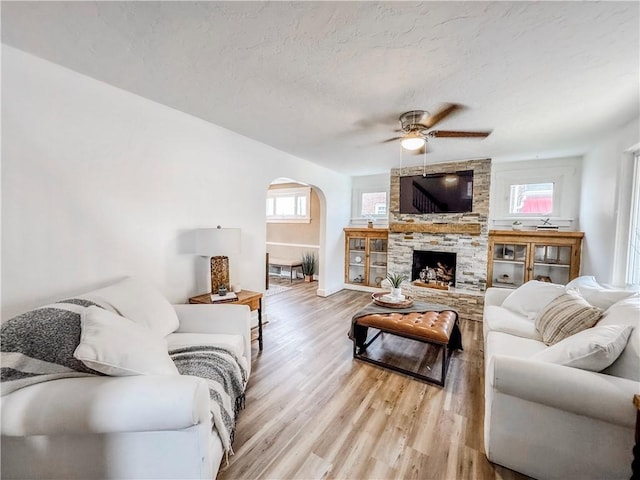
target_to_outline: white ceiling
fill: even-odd
[[[439,138],[430,140],[429,162],[491,157],[499,161],[583,154],[597,137],[639,116],[640,2],[112,2],[2,2],[2,42],[71,69],[206,120],[295,155],[351,175],[382,173],[400,165],[399,144],[378,142],[395,135],[399,113],[414,109],[436,110],[444,102],[456,102],[468,107],[438,124],[438,129],[470,130],[493,129],[493,133],[485,140]],[[403,154],[402,165],[422,164],[422,156]]]

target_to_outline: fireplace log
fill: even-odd
[[[449,286],[445,284],[435,283],[428,283],[422,282],[418,280],[414,280],[413,284],[417,286],[431,288],[442,290],[449,290]]]

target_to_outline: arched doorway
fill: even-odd
[[[313,257],[315,261],[315,270],[311,281],[322,283],[322,241],[324,234],[325,201],[322,192],[316,187],[303,182],[287,178],[277,178],[270,184],[266,194],[267,221],[266,226],[266,246],[267,258],[265,288],[268,295],[274,292],[274,285],[278,285],[279,290],[291,288],[300,282],[304,282],[303,261]]]

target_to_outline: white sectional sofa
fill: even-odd
[[[113,376],[85,376],[52,380],[20,388],[4,396],[1,405],[1,475],[3,479],[22,478],[108,479],[215,478],[224,452],[221,440],[212,424],[208,383],[204,379],[180,374],[173,374]],[[169,349],[188,345],[210,345],[219,346],[233,352],[246,369],[247,379],[251,366],[250,329],[249,307],[236,305],[172,305],[150,287],[137,280],[126,279],[115,285],[80,296],[105,308],[162,331]]]
[[[600,479],[630,479],[636,410],[632,403],[634,394],[640,393],[640,298],[637,293],[616,291],[600,287],[592,277],[581,277],[565,287],[545,285],[525,284],[517,295],[512,289],[490,288],[486,291],[484,313],[485,403],[484,433],[485,451],[489,460],[540,480],[549,479],[577,480]],[[617,350],[624,349],[612,365],[599,372],[543,360],[552,347],[556,353],[568,344],[546,346],[535,326],[535,316],[558,295],[571,288],[577,289],[588,302],[601,308],[605,312],[595,327],[580,334],[585,339],[594,332],[596,327],[627,325],[634,327],[630,335]],[[589,347],[595,355],[616,357],[617,352],[592,343]],[[581,354],[569,353],[568,363],[582,361]]]

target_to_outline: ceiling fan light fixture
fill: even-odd
[[[417,134],[413,133],[410,133],[402,139],[400,143],[401,143],[402,148],[412,151],[417,150],[423,147],[426,143],[425,139]]]

